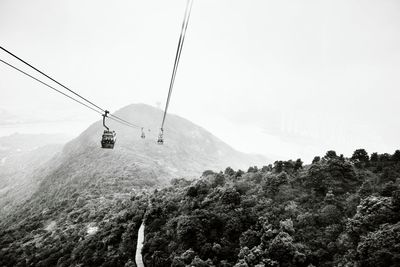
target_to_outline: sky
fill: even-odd
[[[169,110],[205,128],[238,150],[266,155],[273,159],[302,158],[305,162],[332,149],[349,157],[356,148],[365,148],[369,152],[393,152],[400,147],[400,122],[397,117],[400,112],[400,2],[396,0],[304,0],[280,1],[258,0],[195,0]],[[132,102],[164,106],[185,6],[185,0],[121,1],[87,0],[52,1],[48,0],[0,0],[0,44],[102,107],[115,111]],[[21,122],[18,126],[0,125],[0,136],[14,132],[66,132],[76,136],[91,123],[99,119],[99,115],[0,64],[0,114],[18,117]],[[0,58],[28,70],[2,51]]]

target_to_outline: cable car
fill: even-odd
[[[159,145],[163,145],[164,141],[163,140],[163,130],[161,127],[157,142]]]
[[[141,129],[141,138],[144,139],[145,139],[145,134],[143,126]]]
[[[105,119],[107,116],[109,112],[109,111],[106,110],[104,115],[102,115],[103,117],[103,125],[106,129],[103,133],[101,143],[101,147],[104,149],[113,149],[116,141],[116,135],[115,131],[110,131],[108,126],[105,125]]]

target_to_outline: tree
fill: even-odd
[[[211,266],[197,256],[193,259],[193,260],[190,265],[192,267],[206,267]]]
[[[297,159],[295,163],[294,170],[296,171],[303,168],[303,163],[300,158],[298,159]]]
[[[313,160],[312,161],[313,165],[315,163],[317,163],[322,159],[318,156],[315,156]]]
[[[373,153],[372,153],[370,158],[371,162],[377,162],[379,158],[378,155],[378,154],[379,153],[375,152]]]
[[[396,210],[400,210],[400,190],[395,190],[397,191],[392,192],[392,204]]]
[[[179,217],[179,219],[177,225],[177,233],[178,241],[182,243],[183,244],[187,245],[187,247],[191,247],[191,245],[195,245],[197,241],[197,232],[199,231],[198,227],[201,225],[198,219],[194,217],[190,216],[184,216],[186,215]]]
[[[240,238],[240,246],[243,247],[254,248],[252,247],[256,246],[260,244],[260,233],[257,231],[255,231],[250,229],[244,232],[243,232]]]
[[[324,201],[327,204],[331,204],[335,203],[335,196],[332,191],[333,190],[329,190],[326,194]]]
[[[379,161],[382,162],[387,162],[391,160],[391,155],[387,153],[382,153],[384,154],[379,154]]]
[[[357,248],[357,252],[359,260],[359,264],[356,266],[400,266],[400,253],[399,249],[400,245],[400,223],[397,223],[393,225],[387,224],[383,225],[380,229],[374,232],[369,233],[366,237],[362,239]]]
[[[287,263],[291,262],[296,250],[294,245],[293,243],[293,239],[288,233],[284,232],[280,232],[270,243],[268,249],[268,254],[270,255],[271,259],[275,260],[279,262],[284,266],[288,266]]]
[[[256,166],[252,167],[249,167],[248,171],[246,172],[250,173],[254,173],[258,172],[258,167]]]
[[[326,152],[325,159],[329,160],[334,159],[338,157],[335,151],[331,150],[330,150]]]
[[[280,221],[280,230],[284,232],[286,232],[290,234],[293,234],[295,231],[293,226],[293,222],[290,218],[282,221]]]
[[[223,194],[221,198],[222,203],[229,205],[236,205],[240,204],[240,195],[236,190],[232,188],[233,189],[227,189]]]
[[[320,214],[320,218],[323,223],[328,224],[333,224],[339,222],[342,216],[339,210],[335,205],[329,204],[325,206],[325,207],[321,209]]]
[[[272,165],[270,164],[267,166],[263,166],[261,170],[261,172],[265,172],[264,173],[272,170]]]
[[[366,150],[364,149],[358,149],[356,150],[355,150],[351,158],[351,160],[355,161],[356,160],[360,161],[361,162],[368,162],[369,160],[369,156]]]
[[[209,175],[213,175],[215,173],[211,170],[207,170],[203,172],[202,176],[204,177]]]
[[[275,161],[274,164],[274,169],[276,173],[279,173],[283,171],[283,161]]]
[[[400,162],[400,150],[396,150],[394,154],[392,155],[391,160],[396,162]]]
[[[224,172],[225,175],[233,176],[235,173],[235,172],[231,167],[227,167]]]
[[[225,184],[225,176],[222,174],[218,174],[216,175],[215,175],[212,181],[212,185],[213,187],[222,186]],[[232,171],[234,172],[233,169]]]
[[[244,174],[244,170],[243,172],[240,168],[236,173],[235,177],[238,178],[238,177],[242,177]]]
[[[295,162],[291,161],[293,160],[289,160],[287,161],[283,161],[283,170],[289,173],[292,173],[295,168]]]

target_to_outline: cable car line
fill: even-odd
[[[1,59],[0,58],[0,62],[29,77],[38,82],[55,91],[63,95],[76,102],[101,115],[103,115],[103,113],[83,102],[77,99],[76,99],[69,95],[63,92],[43,81],[39,79],[7,62]],[[138,127],[134,127],[128,123],[119,120],[112,117],[109,117],[109,118],[126,126],[134,128]]]
[[[162,121],[161,125],[160,130],[158,141],[159,144],[163,144],[163,138],[164,126],[167,113],[174,84],[177,71],[184,42],[189,21],[191,13],[193,2],[193,0],[187,0],[187,2],[183,21],[177,49],[174,64],[173,70],[170,82],[167,99],[166,102]]]
[[[144,127],[134,124],[133,124],[117,116],[110,113],[108,115],[110,116],[108,117],[112,119],[113,118],[114,118],[119,120],[125,123],[130,125],[131,127],[136,128],[142,128]]]
[[[0,49],[4,51],[10,55],[23,63],[41,74],[49,79],[62,87],[80,98],[101,111],[100,114],[103,114],[106,110],[102,108],[86,98],[82,96],[66,86],[56,80],[43,72],[24,60],[8,50],[1,46],[0,45]],[[109,114],[109,118],[112,119],[111,117],[116,118],[113,120],[118,120],[128,125],[133,128],[142,128],[142,127],[129,122],[115,115]],[[7,65],[11,65],[4,62],[2,63],[6,63]]]
[[[4,47],[0,46],[0,50],[1,49],[7,53],[20,61],[31,68],[38,72],[46,77],[64,88],[77,96],[87,102],[94,106],[100,110],[104,112],[104,109],[103,109],[87,99],[70,89],[66,86],[57,81],[48,75],[44,73],[38,69],[22,59],[6,49]]]
[[[78,103],[85,106],[93,111],[102,115],[102,113],[101,112],[86,104],[76,99],[61,91],[46,83],[31,75],[20,69],[5,61],[1,59],[0,60],[1,62],[5,64],[23,74],[29,77],[46,86],[69,98]]]
[[[182,25],[180,36],[176,53],[174,65],[169,88],[168,95],[164,112],[161,128],[163,128],[165,121],[166,116],[169,105],[170,100],[172,93],[174,83],[180,58],[183,45],[186,34],[186,31],[190,17],[193,0],[188,0],[187,3],[184,18]]]
[[[88,108],[97,113],[102,115],[103,119],[103,125],[106,129],[103,134],[101,144],[103,148],[113,148],[116,140],[115,135],[116,137],[115,131],[111,131],[105,124],[105,119],[108,118],[132,128],[140,128],[142,133],[141,137],[145,138],[143,127],[133,124],[115,115],[110,114],[109,111],[102,108],[86,98],[82,96],[56,80],[8,50],[1,46],[0,49],[42,75],[53,82],[65,89],[79,98],[84,101],[81,101],[41,80],[5,61],[0,59],[1,62],[21,73],[52,89],[78,103]],[[172,73],[166,102],[159,134],[157,142],[163,145],[163,140],[164,126],[176,76],[182,51],[188,25],[191,13],[193,2],[193,0],[187,0],[186,6],[179,39]]]

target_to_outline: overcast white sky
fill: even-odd
[[[348,155],[356,148],[363,147],[369,151],[392,152],[400,147],[400,104],[400,0],[273,1],[261,0],[195,0],[171,103],[170,110],[204,127],[237,149],[285,158],[302,158],[308,161],[315,155],[323,155],[329,148]],[[125,1],[81,0],[58,1],[50,0],[0,0],[0,41],[2,45],[103,107],[114,111],[130,103],[164,104],[167,91],[185,4],[184,0]],[[16,130],[30,132],[58,132],[65,129],[76,135],[99,116],[0,64],[0,109],[28,120],[52,120],[60,123],[30,124]],[[7,134],[16,129],[2,126],[0,134]],[[0,53],[0,58],[17,63],[4,53]]]

